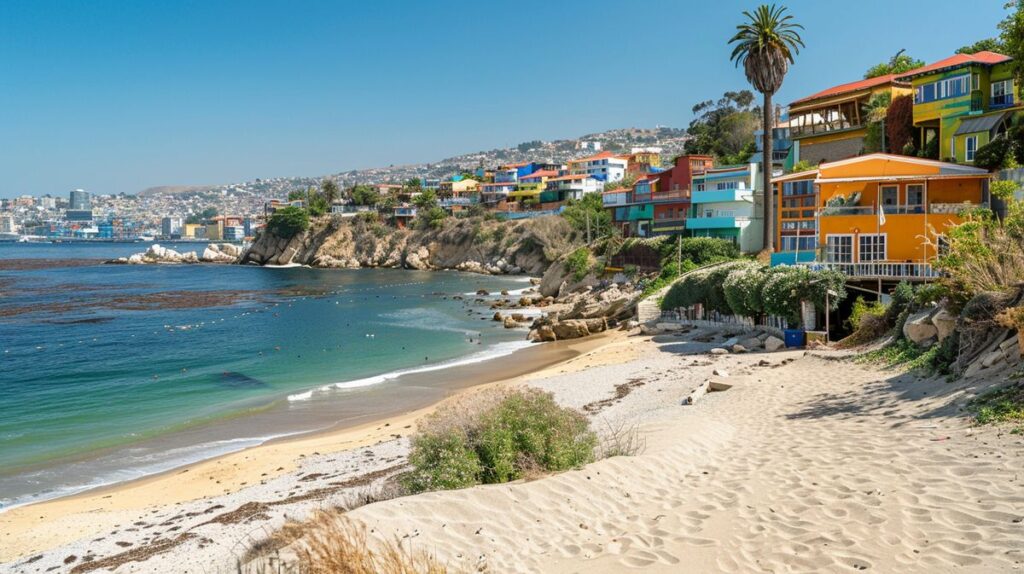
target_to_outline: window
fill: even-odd
[[[853,263],[852,240],[852,236],[846,235],[828,235],[826,241],[826,261],[833,263]]]
[[[977,136],[969,136],[965,138],[965,160],[969,162],[974,161],[975,155],[977,148]]]
[[[970,74],[964,74],[959,76],[942,80],[928,84],[920,86],[915,90],[915,103],[921,104],[937,100],[960,97],[969,94],[971,84],[973,80]]]
[[[871,262],[884,261],[886,254],[886,237],[883,233],[878,235],[859,235],[859,260],[862,262]]]
[[[1014,104],[1013,91],[1013,79],[991,82],[991,106],[1006,106]]]
[[[924,201],[924,184],[911,184],[906,187],[907,197],[907,206],[911,208],[918,208],[923,207]],[[910,209],[909,212],[914,213],[919,213],[921,210]]]
[[[729,190],[737,188],[737,182],[719,182],[716,187],[717,190]]]
[[[783,182],[783,195],[789,196],[792,195],[807,195],[813,193],[812,180],[804,180],[800,181]]]
[[[975,73],[973,74],[972,75],[972,85],[971,89],[974,90],[979,90],[980,88],[980,74],[976,73]]]
[[[898,186],[882,186],[881,189],[882,205],[887,206],[894,206],[898,205]]]
[[[782,251],[813,251],[817,249],[817,238],[813,236],[803,236],[799,237],[793,236],[783,236],[781,239],[782,243],[781,248]]]
[[[695,185],[695,191],[705,191],[705,184],[701,183]]]

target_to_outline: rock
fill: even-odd
[[[762,346],[762,342],[759,338],[755,337],[751,337],[740,341],[739,345],[743,346],[746,350],[754,350],[759,348]]]
[[[640,335],[651,336],[659,335],[664,332],[654,326],[644,324],[640,326]]]
[[[505,329],[511,329],[519,327],[519,324],[512,316],[504,318],[503,325]]]
[[[997,350],[991,352],[982,359],[981,363],[983,368],[990,368],[997,363],[1004,359],[1004,355],[1001,350]]]
[[[931,323],[931,315],[935,309],[927,309],[910,316],[904,324],[903,329],[904,336],[911,341],[919,346],[924,347],[929,346],[938,335],[938,329]]]
[[[584,322],[588,330],[592,334],[602,332],[608,329],[608,321],[604,318],[585,319]]]
[[[729,377],[729,373],[724,370],[717,369],[713,370],[713,375],[721,377],[728,378]]]
[[[955,329],[957,321],[956,317],[943,308],[941,309],[930,318],[937,331],[938,342],[943,342]]]
[[[484,289],[480,289],[476,291],[476,295],[481,296],[489,296],[490,294],[488,290]]]
[[[563,320],[550,326],[558,340],[571,339],[585,337],[590,334],[587,323],[581,320]]]
[[[526,296],[522,296],[519,300],[519,304],[520,306],[525,307],[532,305],[534,302],[533,298]]]
[[[773,336],[768,336],[764,342],[764,347],[766,351],[773,352],[777,351],[785,347],[785,343],[783,340]]]
[[[736,344],[731,347],[731,351],[734,353],[744,353],[748,352],[747,348],[740,344]]]
[[[537,329],[539,340],[545,342],[556,341],[557,337],[554,331],[551,326],[547,325],[543,325]]]
[[[623,325],[623,327],[627,330],[631,330],[637,328],[639,325],[638,321],[634,320],[627,320]]]
[[[724,348],[713,348],[708,352],[712,355],[725,355],[730,354],[728,350]]]
[[[496,322],[500,322],[504,319],[501,313],[502,312],[495,312],[492,318],[492,320]]]
[[[509,291],[506,289],[504,289],[500,291],[500,294],[503,296],[507,296],[509,295]]]
[[[525,322],[526,320],[526,316],[520,313],[514,313],[510,315],[512,319],[517,322]]]

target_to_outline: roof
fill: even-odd
[[[525,175],[520,177],[520,180],[532,178],[550,177],[558,175],[558,171],[552,170],[539,170],[527,175]]]
[[[819,170],[829,167],[844,165],[878,159],[923,165],[927,165],[939,168],[941,175],[950,174],[981,175],[989,175],[988,171],[980,168],[922,158],[882,153],[875,153],[819,164]]]
[[[876,87],[892,83],[897,80],[895,74],[888,74],[882,76],[841,84],[827,89],[795,101],[791,102],[791,106],[810,101]]]
[[[974,54],[958,54],[911,71],[905,73],[899,76],[900,80],[906,81],[916,77],[949,69],[953,69],[971,64],[993,65],[1012,60],[1009,56],[989,51],[982,51]]]
[[[989,132],[1001,122],[1007,116],[1007,112],[994,114],[983,116],[973,117],[963,120],[959,127],[956,131],[954,135],[958,135],[982,132]]]
[[[604,151],[595,155],[577,159],[568,161],[571,163],[578,163],[596,160],[600,159],[613,158],[613,157],[618,158],[617,155],[609,151]]]
[[[568,175],[551,178],[550,177],[549,181],[560,181],[571,180],[592,179],[592,176],[585,174],[571,174],[573,175]]]

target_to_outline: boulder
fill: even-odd
[[[785,347],[785,343],[783,340],[773,336],[768,336],[764,342],[764,347],[766,351],[773,352],[777,351]]]
[[[655,326],[650,325],[646,324],[642,324],[640,327],[640,335],[651,336],[659,335],[663,333],[663,331]]]
[[[937,337],[938,333],[936,326],[932,324],[931,317],[933,313],[934,309],[926,309],[912,315],[908,318],[903,327],[903,333],[905,337],[917,345],[922,347],[926,347],[931,345]]]
[[[955,329],[957,321],[957,317],[951,314],[946,309],[941,309],[930,318],[937,331],[938,342],[943,342]]]
[[[725,378],[728,378],[729,376],[728,372],[724,370],[716,369],[714,370],[713,371],[713,375]]]
[[[588,336],[590,333],[586,322],[581,320],[564,320],[553,324],[551,328],[558,340],[579,338]]]
[[[537,330],[539,340],[545,342],[556,341],[557,337],[554,331],[551,326],[547,325],[541,325]]]
[[[593,318],[584,320],[587,329],[591,334],[595,333],[602,332],[608,329],[608,321],[604,318]]]
[[[731,351],[734,353],[744,353],[748,352],[747,348],[740,344],[736,344],[731,347]]]
[[[504,320],[503,316],[502,316],[501,312],[495,312],[492,318],[493,321],[500,322]]]
[[[524,322],[527,320],[525,315],[524,315],[520,313],[514,313],[510,315],[512,319],[517,322]]]
[[[749,337],[751,338],[744,339],[739,342],[741,346],[748,350],[754,350],[759,348],[762,346],[762,342],[759,338],[755,337]]]
[[[504,318],[503,325],[505,329],[511,329],[519,327],[519,323],[512,317],[510,316]]]
[[[728,350],[724,348],[713,348],[708,352],[712,355],[725,355],[730,354]]]

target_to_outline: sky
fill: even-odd
[[[430,0],[318,1],[194,1],[164,2],[5,0],[0,5],[0,196],[63,194],[77,187],[97,193],[134,193],[150,186],[215,184],[283,176],[319,176],[351,169],[434,161],[463,153],[510,146],[529,140],[570,138],[614,128],[688,125],[693,104],[748,85],[741,70],[730,64],[728,40],[745,11],[758,3],[729,0],[704,1],[524,0],[515,2]],[[901,49],[928,62],[949,56],[961,46],[996,34],[996,24],[1004,17],[1003,1],[866,0],[850,3],[816,0],[784,2],[804,30],[805,44],[775,100],[784,104],[827,87],[859,79],[865,70]]]

